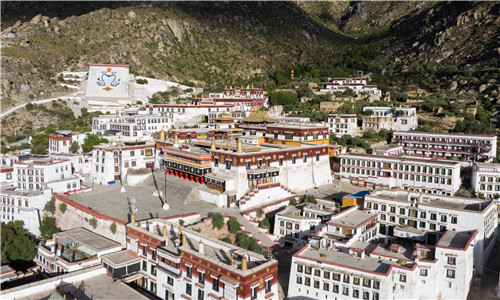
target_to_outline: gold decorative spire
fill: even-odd
[[[174,133],[174,144],[178,144],[178,137],[176,133]]]
[[[181,246],[186,246],[187,244],[186,235],[184,234],[182,234],[182,242]]]
[[[179,237],[177,238],[181,238],[182,234],[182,228],[183,227],[179,226],[179,231],[177,236]]]
[[[237,151],[235,151],[239,153],[243,152],[242,140],[241,137],[238,139],[237,146]]]
[[[160,133],[160,139],[161,141],[165,141],[165,132],[163,128],[162,129]]]
[[[300,122],[299,125],[300,128],[302,128],[302,122]]]
[[[167,235],[167,229],[165,224],[163,227],[163,237],[165,237],[166,239]]]
[[[211,148],[209,149],[214,150],[216,149],[215,144],[215,139],[216,138],[212,137],[211,144]]]
[[[227,150],[230,150],[231,148],[231,138],[230,138],[227,143]]]
[[[284,126],[288,125],[286,124],[286,120],[284,120]]]

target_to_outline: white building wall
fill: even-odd
[[[471,185],[476,193],[488,197],[498,197],[500,194],[500,164],[493,164],[475,163],[472,167]]]

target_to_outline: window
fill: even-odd
[[[248,171],[251,167],[251,166],[250,162],[246,162],[246,168]]]
[[[205,274],[204,272],[200,272],[199,270],[198,281],[199,283],[204,284],[205,282]]]
[[[384,204],[381,205],[381,210],[384,211],[386,211],[386,205]]]
[[[296,162],[296,156],[293,156],[292,159],[292,164],[295,164]]]
[[[298,230],[299,230],[299,224],[295,224],[295,229]]]
[[[320,157],[319,158],[319,154],[316,154],[316,161],[319,161]]]
[[[447,264],[452,265],[456,265],[456,258],[454,257],[448,257],[447,260]]]
[[[298,285],[299,284],[302,284],[302,277],[298,276],[296,281]]]
[[[333,273],[333,280],[340,281],[340,274],[338,273]]]
[[[365,291],[363,293],[363,299],[369,299],[369,292]]]
[[[251,299],[254,300],[252,299],[257,299],[257,290],[258,286],[257,286],[251,289]]]
[[[436,220],[437,216],[435,213],[431,213],[431,220]]]
[[[373,288],[376,289],[380,289],[380,281],[374,281],[373,284]]]
[[[445,215],[441,215],[441,222],[447,222],[447,216]]]
[[[314,274],[314,276],[316,276],[320,277],[321,275],[321,270],[319,269],[315,269]]]
[[[364,279],[363,282],[363,286],[367,287],[371,287],[371,280],[369,279]]]
[[[283,158],[280,157],[279,160],[279,166],[283,166]]]
[[[171,286],[173,286],[173,278],[169,276],[167,278],[167,284]]]
[[[457,224],[457,217],[455,216],[451,216],[451,223],[453,224]]]
[[[400,214],[405,214],[405,209],[404,208],[400,208]]]
[[[266,294],[271,292],[271,280],[267,280],[265,284],[265,290]]]
[[[192,285],[190,283],[186,283],[186,293],[187,295],[191,295],[192,293]]]
[[[142,261],[142,270],[146,272],[147,272],[147,261]]]
[[[358,277],[353,277],[353,284],[358,285],[359,285],[360,281],[360,278]]]
[[[455,278],[455,270],[449,269],[447,269],[447,278]]]
[[[353,289],[353,297],[355,298],[359,298],[359,290],[355,289]]]
[[[338,293],[339,291],[339,286],[335,284],[333,286],[333,291],[334,293]]]
[[[307,162],[307,155],[303,155],[303,162]]]
[[[192,276],[192,267],[190,266],[186,266],[186,276],[189,278],[193,277]]]
[[[430,230],[436,230],[436,224],[432,224],[431,222],[430,226]]]
[[[330,272],[326,271],[324,271],[324,278],[326,279],[330,279]]]
[[[350,279],[350,276],[346,274],[344,274],[343,281],[343,282],[348,283],[349,283]]]
[[[157,266],[153,265],[151,267],[151,275],[156,276],[156,267]]]
[[[320,282],[318,280],[314,280],[314,288],[319,289],[320,285]]]
[[[309,277],[305,277],[305,284],[306,286],[310,286],[310,278]]]
[[[422,268],[420,270],[420,276],[426,277],[428,274],[428,269]]]
[[[311,267],[310,266],[306,266],[305,271],[305,273],[310,275],[312,271]]]
[[[400,274],[400,279],[399,277],[400,282],[406,282],[406,275],[404,274]]]
[[[147,256],[147,247],[146,246],[142,246],[142,254],[143,256]]]
[[[214,166],[217,167],[219,163],[219,159],[217,158],[215,158],[214,161]]]
[[[343,293],[341,294],[345,295],[349,295],[349,288],[347,287],[343,287]]]
[[[228,160],[226,162],[226,168],[227,170],[231,170],[231,162],[232,161]]]
[[[204,296],[204,291],[202,289],[198,289],[198,300],[202,300],[205,299]]]
[[[324,281],[323,290],[328,291],[329,291],[329,283],[325,282]]]
[[[215,291],[219,291],[219,278],[217,277],[218,278],[213,278],[212,287],[213,290]]]

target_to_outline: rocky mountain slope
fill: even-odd
[[[262,85],[273,85],[268,74],[277,69],[289,69],[298,64],[313,67],[320,58],[333,55],[343,56],[344,50],[362,45],[370,45],[377,49],[373,61],[388,66],[382,71],[404,75],[432,64],[449,67],[449,72],[442,75],[439,84],[446,89],[454,88],[461,92],[482,93],[494,102],[498,96],[498,82],[494,75],[498,69],[500,54],[500,4],[496,2],[352,2],[87,2],[81,3],[65,2],[2,2],[2,107],[63,91],[52,79],[60,70],[85,70],[86,63],[129,63],[133,72],[163,78],[167,76],[176,80],[190,80],[201,86],[241,85],[252,82]]]

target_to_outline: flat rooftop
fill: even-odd
[[[484,200],[473,198],[466,198],[450,196],[446,196],[422,193],[414,192],[409,193],[402,191],[378,191],[370,193],[365,200],[376,199],[394,201],[404,203],[408,203],[408,193],[413,198],[422,196],[422,201],[418,202],[420,206],[429,206],[449,209],[458,210],[463,210],[473,212],[481,212],[487,209],[492,202],[493,201]]]
[[[354,257],[350,254],[345,252],[340,252],[324,249],[322,248],[318,250],[312,248],[308,248],[296,256],[310,259],[314,261],[320,261],[326,264],[338,265],[363,271],[367,271],[377,273],[384,275],[388,272],[393,265],[398,265],[395,261],[383,260],[377,258],[366,256],[364,258]]]
[[[125,192],[121,192],[121,187],[119,183],[108,185],[94,185],[92,191],[66,196],[69,199],[100,213],[120,220],[125,222],[129,222],[129,215],[132,199],[136,198],[136,220],[150,219],[156,217],[167,217],[200,212],[204,216],[208,215],[208,211],[213,210],[214,206],[207,202],[201,200],[198,189],[203,185],[170,175],[166,175],[167,181],[167,189],[166,196],[167,202],[170,207],[169,210],[162,210],[164,196],[156,196],[152,194],[158,189],[163,194],[165,190],[164,173],[160,171],[155,173],[138,186],[131,186],[124,184]],[[90,186],[90,182],[85,184]]]
[[[75,228],[66,231],[54,234],[54,239],[60,240],[64,238],[68,238],[82,245],[88,246],[88,247],[94,249],[92,250],[100,251],[116,247],[121,247],[121,244],[97,234],[90,231],[84,228]]]
[[[436,247],[445,247],[456,248],[460,249],[464,248],[470,244],[472,237],[477,231],[465,231],[459,232],[448,230],[447,230],[443,236],[440,239],[436,245]]]
[[[332,216],[331,220],[327,222],[327,224],[338,225],[336,226],[352,228],[357,228],[372,218],[376,217],[376,214],[364,212],[358,209],[353,209],[353,210],[336,215]]]
[[[102,256],[103,261],[105,261],[109,264],[116,268],[122,265],[127,265],[133,263],[139,262],[141,261],[140,257],[139,257],[130,250],[123,250],[121,251],[106,255]]]
[[[375,155],[371,154],[351,153],[346,154],[342,154],[341,157],[354,157],[370,159],[374,159],[395,160],[404,162],[405,161],[417,163],[434,164],[432,165],[438,164],[452,166],[459,166],[460,162],[442,160],[417,158],[405,156],[393,156]]]

